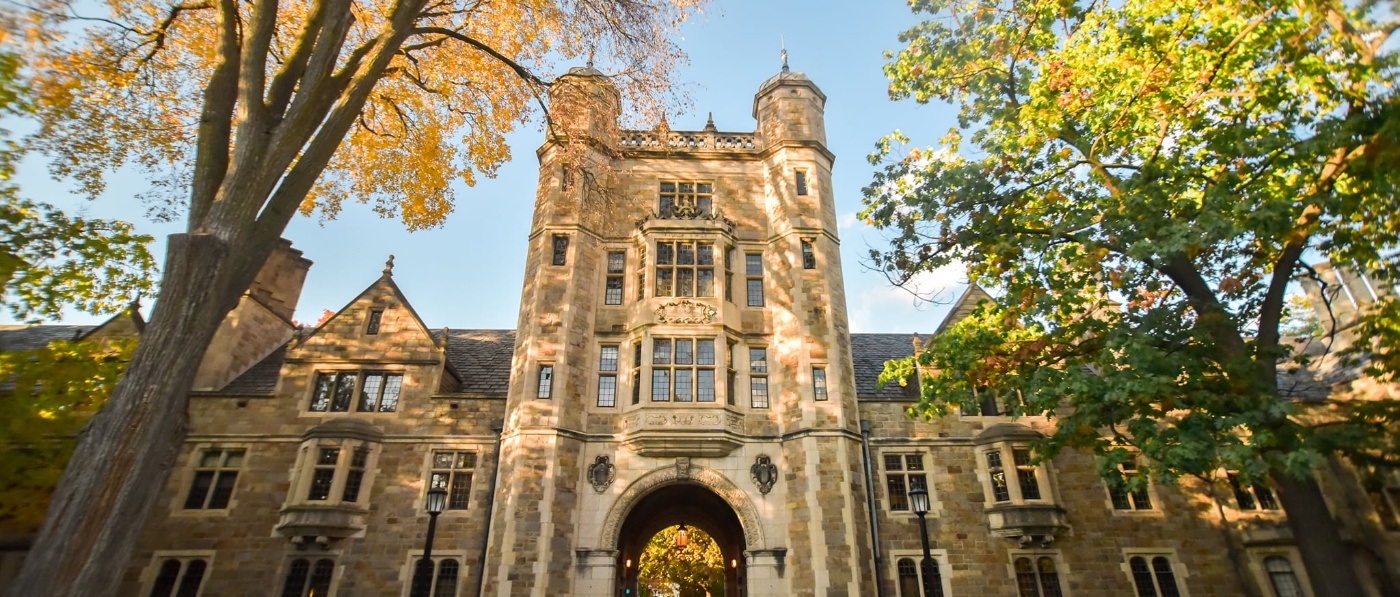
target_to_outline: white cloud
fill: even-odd
[[[947,314],[952,302],[960,296],[966,284],[965,268],[960,264],[954,264],[932,271],[919,273],[904,287],[893,286],[879,273],[866,271],[857,273],[847,284],[856,291],[850,294],[849,314],[852,332],[930,332],[939,325]]]

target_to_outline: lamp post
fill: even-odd
[[[909,491],[908,496],[912,510],[918,516],[921,534],[923,557],[921,564],[921,578],[924,596],[940,595],[942,591],[936,591],[931,584],[932,574],[930,568],[932,560],[926,521],[925,517],[930,508],[929,494],[925,487],[915,487]]]
[[[430,518],[427,531],[423,555],[418,564],[418,568],[414,576],[414,582],[411,591],[411,597],[427,597],[431,591],[433,572],[433,566],[431,556],[437,518],[445,509],[448,492],[445,487],[435,486],[428,489],[425,506]]]

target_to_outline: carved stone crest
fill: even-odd
[[[771,458],[765,455],[760,455],[756,459],[751,468],[751,477],[761,493],[765,495],[770,492],[777,479],[778,470],[776,465],[771,462]]]
[[[589,481],[597,493],[604,493],[615,477],[615,467],[610,461],[608,456],[601,455],[596,458],[594,463],[589,465],[587,473]]]
[[[691,466],[690,458],[684,457],[678,457],[675,462],[677,477],[680,479],[688,479],[690,476],[690,464]]]
[[[699,324],[705,324],[712,323],[717,312],[715,308],[708,305],[689,300],[680,300],[666,303],[658,307],[655,312],[660,323]]]

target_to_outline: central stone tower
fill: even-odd
[[[657,530],[676,524],[696,526],[715,538],[724,554],[730,595],[863,595],[875,590],[862,571],[873,568],[847,317],[830,176],[834,157],[825,146],[824,95],[807,77],[784,68],[762,84],[753,101],[757,132],[721,133],[711,120],[701,131],[637,131],[619,129],[619,94],[605,76],[590,67],[573,69],[550,88],[554,126],[539,152],[540,175],[528,254],[485,575],[487,595],[635,595],[640,549]]]

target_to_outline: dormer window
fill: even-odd
[[[308,408],[309,412],[350,412],[353,403],[357,412],[396,412],[403,378],[401,373],[342,371],[342,372],[318,372]]]
[[[661,181],[659,185],[659,213],[662,218],[693,218],[713,215],[713,184],[704,182],[682,181]]]

